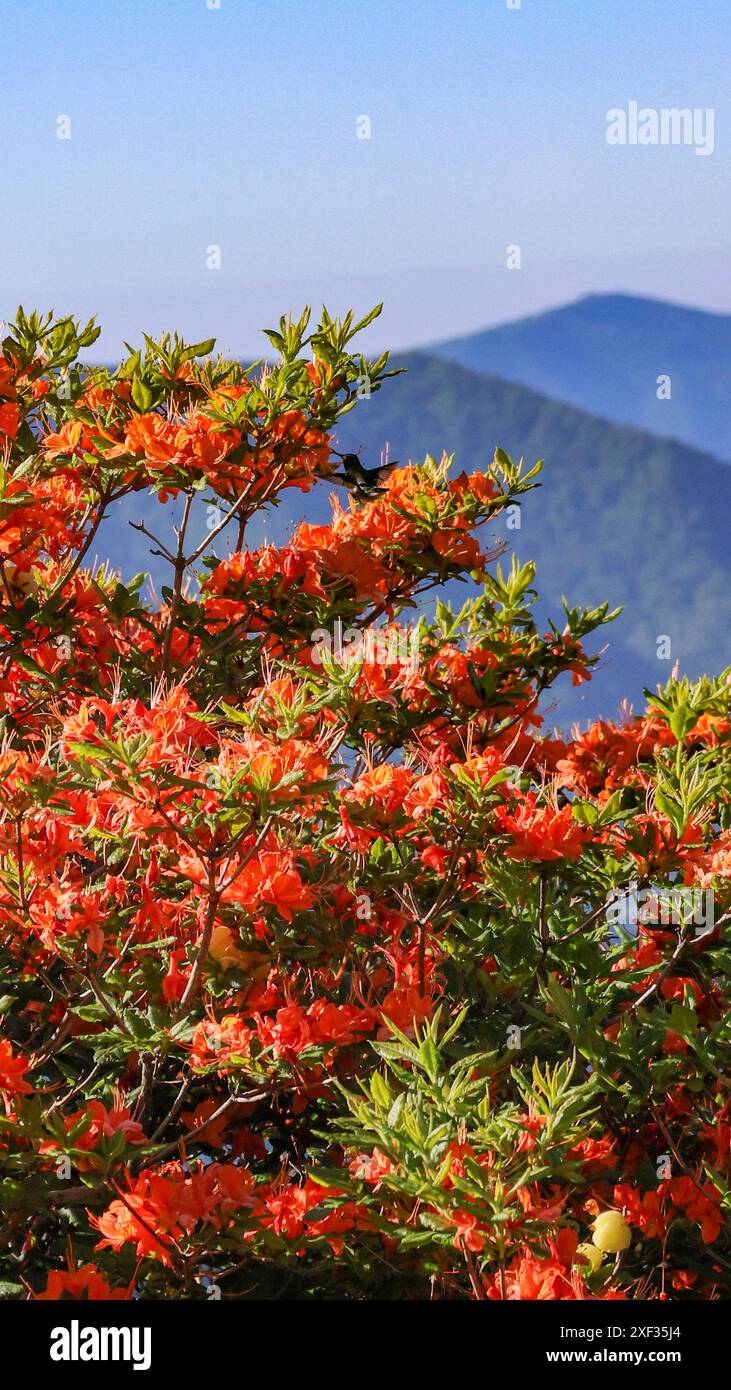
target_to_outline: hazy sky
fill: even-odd
[[[3,120],[2,230],[0,234],[0,316],[14,313],[16,303],[100,316],[105,353],[116,353],[122,339],[174,327],[197,337],[215,334],[230,351],[261,351],[257,328],[306,301],[364,309],[382,297],[386,311],[373,341],[402,347],[484,326],[597,290],[625,289],[731,311],[729,264],[729,72],[731,68],[731,0],[523,0],[518,10],[507,0],[372,0],[362,4],[301,0],[220,0],[220,10],[193,0],[0,0],[0,74]],[[714,108],[716,150],[707,158],[684,146],[610,147],[606,140],[606,112],[635,100],[642,106]],[[521,270],[506,269],[506,246],[521,247]],[[207,247],[220,246],[221,270],[206,268]],[[371,121],[371,139],[356,138],[361,116]],[[70,118],[71,139],[58,139],[60,117]]]

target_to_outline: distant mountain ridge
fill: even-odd
[[[617,423],[629,423],[663,436],[679,439],[725,460],[731,460],[731,411],[728,404],[731,384],[731,315],[713,313],[663,301],[619,293],[590,295],[562,307],[427,347],[427,353],[523,385]],[[667,393],[667,385],[658,386],[658,377],[670,377],[670,399],[658,399],[658,388]]]
[[[541,489],[524,499],[520,530],[511,531],[498,521],[494,531],[522,558],[538,561],[537,582],[543,612],[560,619],[562,594],[574,603],[624,604],[624,614],[601,634],[609,648],[602,669],[589,687],[562,696],[562,717],[614,713],[624,696],[638,703],[643,686],[653,687],[667,679],[675,659],[689,676],[722,670],[731,660],[731,549],[727,540],[731,510],[731,467],[675,440],[660,438],[628,426],[618,426],[521,386],[417,352],[394,359],[408,370],[343,419],[338,433],[343,449],[362,447],[364,461],[375,464],[386,440],[393,458],[421,460],[426,452],[454,451],[458,470],[483,467],[498,444],[515,457],[545,460]],[[658,659],[659,638],[671,638],[671,660]]]

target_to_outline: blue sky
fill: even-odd
[[[728,202],[731,5],[725,0],[527,0],[515,11],[506,0],[376,0],[360,6],[311,0],[221,0],[218,10],[194,0],[0,0],[0,79],[3,98],[3,211],[0,238],[0,315],[13,314],[17,302],[100,316],[104,352],[115,353],[123,339],[173,326],[195,337],[216,333],[222,347],[243,352],[260,349],[257,328],[306,301],[363,309],[383,297],[386,308],[371,343],[417,344],[522,315],[590,291],[623,289],[731,311]],[[647,106],[714,108],[716,148],[703,159],[690,147],[612,148],[606,143],[606,111],[633,100]],[[505,247],[521,246],[522,270],[507,271]],[[206,247],[221,247],[221,271],[206,269]],[[356,139],[357,117],[371,118],[371,140]],[[57,139],[58,117],[71,120],[71,140]]]

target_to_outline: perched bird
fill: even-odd
[[[341,454],[332,449],[334,454],[342,460],[342,473],[332,475],[330,480],[342,485],[358,500],[372,500],[387,490],[381,484],[394,470],[398,465],[398,460],[370,469],[365,468],[356,454],[351,453]]]

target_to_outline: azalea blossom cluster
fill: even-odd
[[[614,615],[567,605],[560,623],[536,624],[533,565],[505,558],[496,519],[535,489],[539,473],[500,451],[468,473],[433,458],[392,471],[373,498],[333,496],[330,523],[298,525],[285,545],[248,548],[247,523],[286,489],[337,488],[338,419],[354,406],[363,375],[379,390],[390,372],[351,353],[351,338],[368,321],[285,319],[269,335],[277,359],[249,370],[175,337],[148,341],[112,372],[82,365],[96,328],[20,312],[0,356],[0,1167],[3,1288],[16,1298],[395,1297],[493,1299],[727,1298],[731,1287],[728,921],[731,917],[731,731],[729,676],[667,683],[642,710],[561,736],[545,716],[554,680],[586,681],[596,662],[586,641]],[[161,601],[89,561],[100,526],[132,491],[150,494],[152,516],[176,507],[177,531],[160,536],[141,526],[171,568]],[[645,888],[712,892],[713,926],[699,935],[682,917],[607,925],[607,901]],[[316,633],[371,633],[342,663],[323,655]],[[189,530],[196,497],[222,518],[202,543]],[[458,579],[472,583],[462,607],[425,597]]]

